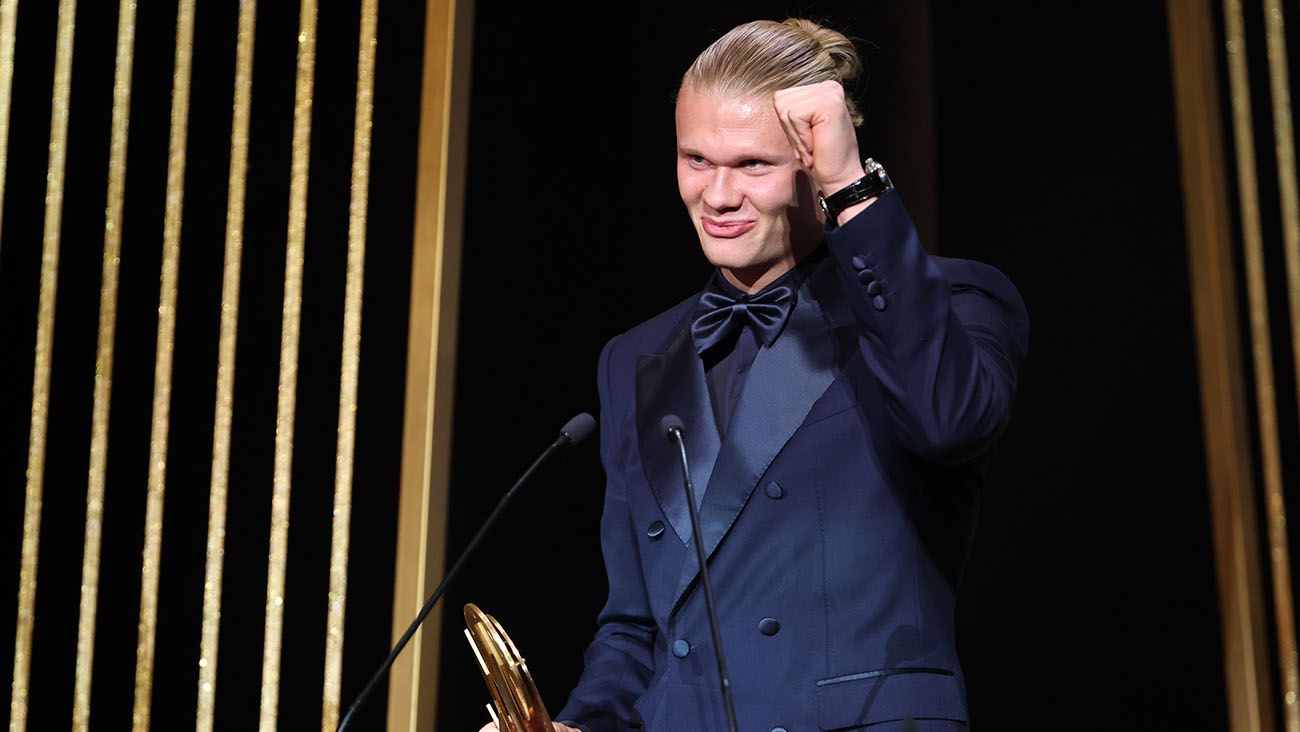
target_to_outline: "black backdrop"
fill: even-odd
[[[238,3],[197,2],[152,708],[153,729],[191,729],[195,718]],[[296,57],[298,3],[260,3],[257,24],[219,660],[216,729],[255,729],[258,720]],[[78,2],[28,730],[66,729],[71,721],[118,3]],[[388,652],[416,156],[424,4],[381,2],[343,696],[351,697]],[[321,2],[318,40],[279,721],[284,730],[320,726],[359,0]],[[91,714],[93,729],[130,729],[155,351],[177,3],[138,3]],[[0,669],[6,682],[13,649],[58,2],[20,2],[8,164],[0,254]],[[372,708],[368,725],[382,718],[384,704]],[[8,720],[9,704],[0,705],[0,722]]]
[[[1030,355],[1013,423],[998,452],[957,616],[975,729],[1225,729],[1226,713],[1180,196],[1166,26],[1162,3],[1094,3],[1043,10],[1040,4],[937,3],[931,20],[912,4],[731,2],[655,7],[600,5],[510,8],[483,1],[478,5],[449,555],[456,556],[501,491],[571,412],[595,409],[594,364],[603,341],[695,291],[708,271],[675,191],[671,97],[681,72],[710,40],[745,19],[799,14],[828,20],[863,40],[870,69],[864,151],[889,164],[904,195],[937,184],[937,217],[920,223],[943,254],[981,259],[1002,268],[1024,293],[1032,320]],[[471,600],[498,617],[525,654],[552,711],[557,712],[577,674],[605,589],[596,534],[602,482],[594,446],[586,446],[522,497],[446,604],[439,730],[477,730],[487,696],[459,633],[461,603]],[[933,139],[923,123],[897,124],[933,88]],[[914,55],[932,31],[933,79]],[[908,180],[928,173],[913,158],[933,154],[938,182]]]

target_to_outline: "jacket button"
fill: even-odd
[[[858,274],[858,279],[860,283],[867,284],[874,281],[876,275],[873,269],[862,269]]]
[[[861,256],[854,255],[851,259],[851,264],[855,270],[862,270],[868,267],[866,260]]]
[[[759,620],[758,628],[761,633],[766,636],[773,636],[780,630],[780,623],[774,618],[766,617]]]
[[[781,727],[775,727],[770,731],[773,732],[787,732],[785,728]]]
[[[684,658],[688,656],[690,652],[690,645],[685,639],[678,639],[673,643],[672,650],[673,655],[678,658]]]
[[[768,497],[775,500],[778,500],[784,497],[785,493],[784,488],[774,481],[768,483],[765,488],[765,492]]]
[[[663,534],[665,530],[664,522],[656,520],[648,528],[646,532],[648,537],[652,540],[658,540]]]
[[[875,296],[880,294],[882,289],[881,283],[877,280],[867,284],[866,290],[869,295]]]
[[[887,307],[887,303],[884,297],[880,295],[876,295],[872,300],[872,304],[875,310],[884,312]]]

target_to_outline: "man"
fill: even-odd
[[[718,269],[705,291],[610,341],[600,357],[601,452],[608,481],[600,534],[610,589],[581,679],[556,723],[556,730],[710,732],[727,728],[676,451],[658,426],[665,414],[680,416],[700,504],[701,524],[740,730],[965,730],[964,683],[956,654],[953,615],[956,589],[973,529],[983,454],[1005,425],[1027,342],[1027,316],[1015,288],[990,266],[927,256],[898,197],[877,165],[860,157],[854,129],[858,116],[843,89],[860,68],[853,46],[843,35],[804,20],[740,25],[702,53],[683,80],[676,107],[678,187],[706,256]]]

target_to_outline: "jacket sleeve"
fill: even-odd
[[[903,442],[914,454],[933,462],[958,463],[978,455],[996,438],[1008,421],[1020,368],[1027,353],[1028,317],[1022,299],[1010,281],[996,269],[974,262],[931,257],[925,252],[897,192],[889,192],[826,238],[844,282],[848,303],[859,328],[862,353],[885,390],[887,408]]]
[[[632,438],[621,434],[617,412],[610,404],[610,364],[615,341],[611,341],[601,354],[598,376],[601,410],[601,456],[607,479],[600,531],[602,550],[608,578],[609,592],[606,604],[598,616],[596,633],[585,654],[585,669],[567,703],[555,719],[573,722],[591,732],[623,732],[631,721],[639,718],[632,705],[645,691],[653,674],[653,648],[656,630],[643,582],[638,548],[627,503],[620,461],[617,457],[621,440]]]

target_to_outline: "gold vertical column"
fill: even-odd
[[[33,377],[33,384],[25,499],[11,696],[10,732],[23,732],[26,727],[39,541],[46,435],[50,387],[50,364],[54,322],[60,237],[76,3],[72,0],[60,0],[51,109],[51,125],[45,199],[44,228]]]
[[[186,145],[194,15],[194,0],[180,0],[177,15],[176,47],[173,83],[160,288],[145,527],[133,714],[133,729],[139,732],[149,729],[155,641],[169,422],[180,241],[186,155]]]
[[[456,334],[458,314],[471,51],[474,3],[470,0],[428,0],[427,2],[409,330],[393,612],[394,643],[443,574]],[[405,732],[431,729],[434,724],[440,623],[426,623],[393,666],[389,683],[388,730]]]
[[[114,347],[121,227],[126,165],[127,139],[130,104],[136,5],[132,0],[124,0],[119,6],[119,15],[111,128],[108,185],[105,219],[97,352],[96,356],[85,530],[73,703],[72,730],[83,732],[88,728],[96,619],[102,522],[105,488],[106,461]]]
[[[349,242],[345,297],[341,375],[328,604],[325,667],[322,709],[322,732],[334,732],[339,722],[340,689],[348,567],[348,556],[360,345],[368,196],[378,0],[363,0],[360,25],[349,219]]]
[[[12,79],[14,68],[14,52],[16,33],[17,0],[0,0],[0,221],[2,221],[4,192],[7,164],[7,148],[9,123],[12,97]]]
[[[1300,385],[1300,200],[1297,193],[1297,177],[1283,12],[1281,0],[1263,0],[1278,174],[1295,374]],[[1284,497],[1280,480],[1268,486],[1266,512],[1274,581],[1274,607],[1278,625],[1277,640],[1283,687],[1283,718],[1288,732],[1300,732],[1300,659],[1297,648]]]
[[[260,732],[273,732],[276,728],[279,691],[293,441],[305,236],[317,7],[315,0],[302,0],[300,13],[289,207],[283,304],[272,505],[259,726]]]
[[[1295,147],[1289,83],[1288,60],[1282,3],[1278,0],[1264,0],[1267,49],[1278,174],[1290,310],[1292,341],[1297,383],[1300,383],[1300,196],[1298,192]]]
[[[233,393],[248,154],[256,0],[241,0],[238,25],[225,243],[212,460],[197,698],[196,732],[212,732],[214,720],[216,672],[220,623],[231,430],[233,415]]]
[[[1202,175],[1204,170],[1223,170],[1226,153],[1220,114],[1217,41],[1210,0],[1167,0],[1168,12],[1189,267],[1196,338],[1207,472],[1214,542],[1230,732],[1272,732],[1274,725],[1267,624],[1264,611],[1250,429],[1241,341],[1229,195],[1224,176]]]
[[[1230,91],[1242,225],[1257,412],[1272,583],[1276,634],[1284,699],[1284,721],[1287,732],[1300,732],[1300,708],[1295,704],[1300,680],[1297,675],[1295,627],[1290,594],[1291,584],[1286,535],[1280,446],[1263,243],[1257,176],[1243,14],[1241,0],[1223,0]]]

